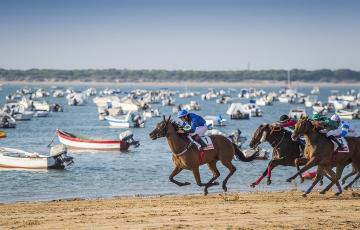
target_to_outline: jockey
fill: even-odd
[[[341,136],[342,137],[348,137],[356,136],[355,131],[352,127],[349,122],[341,120],[339,116],[335,114],[331,117],[331,120],[336,122],[338,126],[337,128],[332,130],[327,133],[327,135],[332,135],[337,137]]]
[[[298,122],[294,119],[289,117],[289,116],[285,114],[281,116],[280,117],[279,124],[281,128],[286,128],[292,132],[295,128],[295,124]],[[305,144],[305,143],[304,139],[300,138],[298,140],[301,145],[304,146]]]
[[[282,128],[288,128],[293,130],[295,127],[296,122],[295,119],[290,118],[289,116],[284,114],[284,115],[281,116],[279,121],[281,129]]]
[[[325,116],[321,116],[320,114],[314,114],[312,118],[313,120],[318,121],[320,125],[324,127],[324,130],[320,132],[325,133],[326,133],[326,137],[331,140],[335,142],[339,147],[339,149],[342,149],[343,148],[343,144],[335,137],[337,137],[341,136],[342,132],[342,128],[340,126],[341,121],[340,120],[339,116],[335,114],[329,120],[329,118]]]
[[[179,110],[177,117],[181,119],[182,123],[180,125],[183,129],[185,133],[187,133],[197,142],[201,145],[201,149],[207,146],[203,141],[200,136],[204,136],[204,135],[207,130],[206,121],[200,116],[193,113],[188,113],[188,111],[186,110],[181,110],[180,112]]]

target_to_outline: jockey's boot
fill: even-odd
[[[331,135],[327,137],[329,138],[329,139],[334,141],[338,146],[338,149],[337,147],[336,151],[339,150],[343,149],[343,144],[340,142],[338,140],[335,136]]]
[[[193,139],[198,143],[201,145],[201,149],[205,148],[207,146],[198,134],[197,134],[193,136]]]

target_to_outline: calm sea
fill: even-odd
[[[134,135],[141,143],[140,147],[124,153],[85,153],[71,154],[74,158],[75,163],[64,170],[25,171],[21,170],[0,170],[0,203],[23,201],[31,201],[73,198],[91,198],[120,196],[170,194],[201,194],[203,190],[196,185],[191,172],[185,170],[177,176],[178,180],[191,182],[191,186],[179,187],[167,180],[173,168],[170,151],[164,138],[152,142],[147,136],[161,118],[153,118],[147,121],[145,129],[133,129]],[[46,98],[49,102],[58,103],[64,106],[64,113],[52,113],[50,117],[44,118],[34,118],[30,121],[18,121],[16,129],[7,129],[8,137],[0,140],[1,147],[10,147],[47,154],[49,150],[47,147],[55,133],[56,128],[79,134],[102,137],[117,138],[121,130],[108,127],[108,122],[98,120],[97,109],[90,97],[86,106],[68,106],[65,98]],[[285,182],[286,178],[296,172],[295,168],[289,167],[277,167],[272,174],[272,185],[267,186],[265,180],[255,189],[249,187],[265,169],[268,161],[256,161],[252,163],[237,162],[233,163],[238,169],[228,183],[228,190],[234,192],[289,190],[296,186]],[[263,123],[276,121],[281,114],[287,114],[291,108],[298,107],[298,105],[276,103],[272,106],[261,107],[264,112],[264,117],[247,120],[230,120],[225,113],[229,105],[216,104],[215,101],[202,101],[199,96],[185,99],[176,98],[176,103],[184,103],[194,99],[200,103],[201,109],[198,113],[202,115],[216,115],[221,114],[228,120],[227,125],[219,130],[229,133],[238,127],[248,139],[247,146],[256,128]],[[27,85],[3,85],[0,94],[1,105],[4,104],[5,96]],[[319,99],[326,102],[332,88],[322,88]],[[172,114],[172,108],[159,105],[152,105],[166,115]],[[202,180],[207,181],[211,175],[205,164],[201,169]],[[221,173],[220,181],[226,176],[227,170],[218,162],[218,167]],[[308,181],[303,184],[297,184],[297,189],[302,190],[312,183]],[[128,86],[120,87],[124,94],[135,88]],[[76,90],[85,90],[87,86],[80,86],[68,85]],[[210,192],[221,192],[221,186],[211,187]],[[206,92],[208,88],[188,88],[193,91]],[[309,93],[310,88],[298,88],[300,92]],[[181,92],[185,91],[185,87],[169,88]],[[353,120],[355,127],[360,128],[360,120]],[[278,88],[264,88],[267,92],[280,90]],[[340,93],[345,93],[349,88],[340,88]],[[231,96],[236,97],[240,89],[239,87]],[[156,89],[153,87],[142,87],[146,89]],[[312,110],[308,108],[307,112],[311,114]],[[265,143],[263,148],[270,148]],[[97,88],[98,92],[103,88]],[[56,137],[55,142],[59,143]],[[359,186],[358,182],[355,186]]]

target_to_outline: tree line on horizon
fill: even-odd
[[[117,69],[100,69],[68,70],[44,69],[15,70],[4,69],[0,69],[0,80],[5,81],[78,81],[89,82],[93,81],[106,82],[158,82],[181,81],[212,81],[237,82],[253,80],[265,80],[286,81],[288,76],[288,70],[254,70],[250,71],[246,70],[232,71],[206,71],[184,70],[139,70]],[[348,69],[331,70],[327,69],[311,70],[292,69],[290,72],[291,81],[316,82],[337,82],[341,81],[352,82],[360,81],[360,71],[356,71]]]

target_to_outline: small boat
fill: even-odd
[[[208,115],[204,117],[205,121],[206,121],[206,125],[209,126],[209,125],[213,127],[216,126],[225,126],[226,119],[224,119],[221,115],[215,116],[210,116]]]
[[[73,158],[67,155],[66,148],[62,145],[58,145],[52,147],[50,151],[50,156],[42,155],[34,152],[32,153],[17,149],[1,147],[0,150],[0,167],[7,168],[12,168],[35,169],[62,169],[69,165],[73,163]]]
[[[306,117],[307,115],[306,110],[303,108],[293,108],[295,109],[291,109],[289,113],[289,117],[294,119],[296,120],[300,118],[301,117]]]
[[[138,112],[130,112],[125,116],[120,116],[116,117],[110,116],[106,116],[105,119],[106,120],[109,122],[110,126],[118,128],[143,128],[145,127],[145,123],[144,118],[143,120]]]
[[[228,109],[226,113],[229,115],[231,119],[250,119],[251,115],[251,112],[244,104],[240,103],[232,103]]]
[[[25,111],[21,112],[13,112],[12,115],[13,118],[18,121],[26,121],[31,120],[34,115],[34,112],[30,111]]]
[[[337,110],[336,113],[341,119],[349,119],[349,120],[358,118],[359,111],[357,110],[359,109],[357,109],[353,111],[341,110]]]
[[[138,148],[140,142],[133,140],[133,135],[130,130],[120,133],[118,140],[114,140],[94,138],[86,137],[78,135],[73,134],[59,129],[57,129],[57,133],[59,141],[63,144],[70,149],[79,149],[92,150],[107,151],[111,151],[128,150],[129,146],[133,145]]]
[[[15,128],[16,126],[16,120],[14,118],[7,114],[4,114],[0,116],[0,128]]]
[[[48,117],[50,113],[47,111],[36,111],[34,115],[34,117]]]

